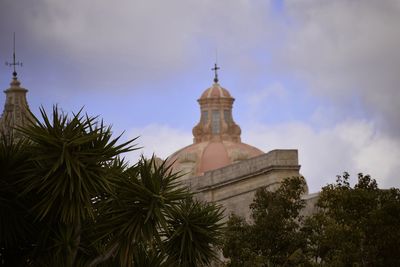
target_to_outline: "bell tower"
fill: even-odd
[[[17,62],[15,56],[15,33],[14,38],[13,61],[10,63],[6,62],[6,65],[13,67],[12,80],[9,88],[4,91],[6,98],[3,112],[0,119],[0,130],[5,136],[9,136],[18,137],[18,133],[15,129],[29,124],[33,121],[33,117],[29,109],[26,97],[27,89],[20,87],[21,84],[17,77],[16,66],[22,66],[22,62]]]

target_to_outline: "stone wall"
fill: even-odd
[[[319,193],[320,192],[316,193],[304,195],[302,199],[304,199],[306,204],[304,208],[302,209],[301,214],[301,215],[306,217],[311,215],[317,211],[317,207],[316,205],[318,201],[319,197]]]
[[[225,216],[233,213],[249,218],[249,206],[253,200],[255,191],[261,187],[268,187],[272,189],[276,188],[283,179],[288,177],[299,176],[300,165],[298,163],[298,154],[297,150],[274,150],[262,155],[246,160],[215,170],[207,172],[202,176],[193,177],[185,180],[187,184],[196,195],[197,198],[206,201],[216,202],[223,205],[225,209]]]

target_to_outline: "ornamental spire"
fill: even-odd
[[[19,82],[17,78],[16,66],[22,66],[22,63],[16,61],[15,50],[15,34],[14,32],[13,45],[13,59],[12,63],[6,62],[5,64],[10,67],[13,67],[13,77],[9,88],[5,90],[6,97],[3,112],[0,118],[0,134],[3,134],[7,137],[20,138],[21,133],[16,130],[19,127],[23,127],[30,124],[34,121],[32,114],[29,109],[29,107],[26,98],[27,89],[21,87]]]
[[[13,67],[13,79],[17,79],[16,65],[17,66],[21,66],[22,68],[22,62],[16,61],[15,48],[15,31],[13,34],[13,60],[10,64],[10,62],[5,62],[6,65],[10,67]]]

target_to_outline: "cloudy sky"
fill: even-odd
[[[42,104],[47,110],[55,103],[68,112],[78,111],[83,105],[89,114],[98,115],[113,126],[115,133],[125,132],[125,139],[140,135],[139,143],[145,156],[154,152],[161,157],[166,157],[179,148],[192,142],[191,129],[199,120],[199,108],[196,101],[203,91],[212,84],[212,68],[217,56],[220,67],[220,84],[229,90],[236,100],[234,106],[234,119],[242,127],[242,140],[265,151],[280,148],[298,148],[302,174],[306,177],[311,191],[318,191],[320,187],[334,181],[337,174],[348,171],[355,177],[358,172],[371,174],[382,187],[400,187],[400,0],[293,0],[289,1],[245,0],[160,0],[156,1],[122,0],[0,0],[0,63],[12,59],[12,33],[16,32],[17,59],[25,64],[18,72],[22,85],[30,90],[27,98],[35,115]],[[11,79],[11,70],[1,63],[0,68],[0,87],[6,89]],[[133,161],[139,156],[139,150],[127,156]],[[0,95],[0,102],[4,104],[4,95]]]

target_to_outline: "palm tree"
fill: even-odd
[[[30,168],[29,154],[27,148],[27,144],[26,140],[13,141],[9,136],[1,135],[0,138],[0,265],[6,257],[9,266],[22,266],[21,261],[22,263],[27,256],[31,240],[35,239],[35,224],[27,209],[27,199],[19,198],[19,193],[21,190],[16,182],[22,179],[26,175],[25,170]]]
[[[187,267],[196,266],[205,266],[210,264],[213,260],[217,260],[217,251],[216,246],[220,244],[221,233],[220,230],[222,226],[220,221],[222,217],[222,210],[215,207],[215,205],[198,201],[191,198],[186,198],[177,205],[173,206],[169,212],[168,217],[168,228],[165,234],[164,246],[167,254],[167,262],[174,266],[183,266]]]
[[[190,200],[192,196],[188,190],[178,182],[179,174],[173,173],[167,163],[157,164],[154,157],[148,160],[142,158],[137,164],[130,166],[120,157],[123,153],[134,150],[135,139],[120,143],[120,137],[112,138],[111,128],[106,126],[94,117],[84,116],[79,112],[70,118],[54,107],[51,118],[41,109],[42,121],[36,118],[32,125],[19,130],[25,138],[17,141],[3,139],[0,148],[0,237],[0,249],[7,265],[15,259],[23,266],[144,266],[197,266],[201,264],[207,264],[216,257],[212,248],[216,243],[222,226],[219,222],[222,217],[221,208],[213,204],[205,204]],[[180,247],[179,252],[172,248]],[[179,227],[182,222],[185,226]]]

